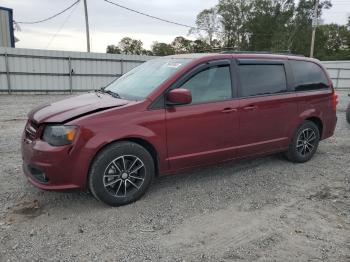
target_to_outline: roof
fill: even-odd
[[[260,52],[256,53],[252,52],[234,52],[230,53],[227,52],[223,53],[200,53],[180,54],[168,56],[166,57],[170,58],[201,59],[219,58],[217,59],[224,58],[244,58],[277,59],[281,59],[283,60],[287,59],[298,60],[305,60],[318,61],[318,60],[302,56],[290,54],[284,54],[264,53]]]

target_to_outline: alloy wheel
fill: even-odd
[[[312,153],[317,143],[316,134],[314,130],[310,128],[306,128],[300,132],[299,136],[298,136],[296,148],[299,154],[303,157],[305,157]]]
[[[107,167],[104,173],[103,178],[103,183],[105,188],[112,196],[117,197],[128,197],[132,195],[139,190],[143,183],[145,178],[146,172],[145,166],[143,162],[137,157],[133,155],[122,155],[110,162]]]

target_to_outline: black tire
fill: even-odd
[[[317,150],[320,138],[320,132],[318,126],[313,122],[308,120],[301,124],[298,128],[289,146],[288,150],[285,154],[288,160],[297,163],[303,163],[309,161],[313,156]],[[310,135],[308,138],[308,133]]]
[[[346,112],[346,119],[349,124],[350,124],[350,104],[349,102]]]
[[[96,156],[90,168],[88,180],[90,190],[95,198],[111,206],[118,206],[128,204],[137,200],[146,192],[154,177],[155,171],[153,158],[147,150],[138,144],[127,141],[120,141],[107,146]]]

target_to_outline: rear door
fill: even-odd
[[[167,145],[168,151],[168,158],[171,169],[178,169],[218,162],[233,158],[235,157],[239,129],[238,124],[238,101],[235,99],[232,75],[231,60],[222,60],[220,61],[214,61],[200,65],[180,81],[177,87],[185,88],[191,91],[192,95],[192,103],[187,105],[167,107],[166,112]]]
[[[239,86],[240,108],[239,116],[240,130],[240,143],[237,156],[242,157],[276,151],[287,147],[289,143],[288,135],[291,127],[296,120],[297,112],[297,104],[295,101],[296,96],[289,85],[287,79],[289,66],[285,61],[271,60],[264,60],[242,59],[237,61],[238,73],[240,85]]]

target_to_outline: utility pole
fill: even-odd
[[[316,30],[318,23],[318,10],[319,0],[315,0],[314,12],[313,16],[312,25],[312,37],[311,41],[310,56],[312,59],[314,52],[314,48],[315,36]]]
[[[86,32],[87,48],[87,52],[90,52],[90,41],[89,26],[88,15],[87,4],[87,0],[84,0],[84,6],[85,16]]]

